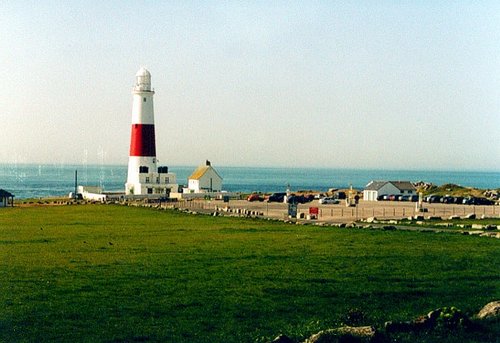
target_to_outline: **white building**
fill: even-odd
[[[107,200],[107,195],[103,193],[103,191],[101,187],[95,186],[78,186],[77,190],[77,194],[81,194],[83,199],[87,200],[103,202]]]
[[[408,181],[372,181],[368,183],[363,191],[363,200],[368,201],[377,201],[379,196],[388,195],[416,195],[416,190],[412,183]]]
[[[198,167],[188,178],[188,189],[184,188],[184,193],[196,193],[217,192],[221,192],[222,188],[222,178],[211,165],[210,161],[207,160],[205,165]]]
[[[166,196],[169,197],[171,192],[178,193],[178,186],[176,182],[176,174],[168,172],[168,167],[164,166],[157,166],[155,139],[154,114],[153,97],[155,93],[151,86],[151,74],[145,68],[141,68],[136,75],[136,83],[132,91],[133,97],[131,138],[127,182],[125,185],[126,195]]]

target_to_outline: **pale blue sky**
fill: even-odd
[[[500,170],[500,2],[496,1],[190,1],[161,2],[151,1],[3,1],[0,5],[0,135],[2,139],[0,162],[35,163],[88,163],[127,164],[128,158],[132,98],[131,91],[136,71],[143,65],[150,70],[155,91],[155,109],[158,158],[163,165],[197,165],[209,158],[215,165],[234,166],[340,167],[356,168]]]

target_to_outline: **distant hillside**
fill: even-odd
[[[421,192],[425,195],[423,196],[433,194],[442,196],[447,195],[459,197],[485,197],[494,199],[498,199],[498,195],[500,191],[500,189],[492,190],[485,190],[469,187],[465,187],[453,184],[446,184],[439,186],[427,183],[417,184],[417,192]]]

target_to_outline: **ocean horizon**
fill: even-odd
[[[410,181],[415,182],[422,181],[440,185],[448,183],[484,189],[495,189],[500,188],[500,172],[478,171],[436,171],[365,169],[334,168],[236,167],[214,166],[223,179],[223,189],[230,192],[276,192],[285,191],[289,184],[292,191],[307,190],[326,191],[330,188],[348,188],[351,184],[353,188],[361,190],[372,180]],[[0,189],[4,189],[14,194],[17,199],[64,196],[74,191],[75,177],[75,170],[78,174],[78,185],[93,186],[99,186],[105,191],[124,191],[127,174],[127,165],[31,164],[0,164]],[[176,173],[178,185],[187,184],[187,179],[197,166],[170,166],[169,171]]]

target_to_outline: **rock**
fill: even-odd
[[[485,305],[476,316],[480,319],[491,318],[499,317],[500,315],[500,301],[494,301]]]
[[[453,215],[449,217],[449,220],[453,220],[460,219],[460,216],[456,215]]]
[[[278,336],[270,343],[295,343],[294,341],[287,336],[282,334]]]
[[[438,318],[440,318],[442,311],[441,307],[437,309],[430,312],[426,315],[420,316],[412,321],[399,322],[395,322],[389,321],[384,324],[385,330],[388,334],[400,332],[414,332],[424,330],[428,330],[434,328],[437,324]]]
[[[370,217],[366,219],[366,222],[369,223],[374,223],[377,219],[374,217]]]
[[[352,342],[375,342],[380,335],[376,332],[375,328],[371,326],[355,327],[348,326],[344,326],[339,328],[333,329],[324,330],[317,333],[313,335],[306,339],[304,343],[329,343]]]
[[[451,227],[454,225],[451,223],[446,222],[442,223],[439,223],[435,224],[436,226],[447,227]]]
[[[472,323],[471,322],[467,315],[465,315],[462,311],[457,308],[452,306],[453,307],[444,307],[441,309],[432,312],[435,314],[429,318],[437,317],[435,321],[434,326],[438,326],[444,328],[455,330],[455,329],[466,328],[470,327]],[[436,315],[439,314],[439,316]]]
[[[422,215],[416,215],[413,217],[414,219],[419,221],[424,220],[424,216]]]
[[[390,231],[398,229],[394,226],[390,225],[385,225],[387,226],[383,226],[383,230],[388,230]]]
[[[441,217],[437,216],[429,216],[428,215],[427,220],[441,220]]]
[[[398,221],[396,220],[390,220],[389,219],[388,224],[393,224],[397,225],[398,223]]]
[[[442,309],[440,308],[437,309],[432,311],[427,314],[427,316],[430,320],[435,322],[440,315],[441,315]]]
[[[483,225],[479,224],[472,224],[471,228],[473,229],[477,229],[481,230],[483,229]]]
[[[476,219],[476,215],[474,213],[470,213],[466,215],[465,218],[468,219]]]
[[[480,234],[481,237],[488,237],[495,238],[497,237],[497,233],[491,232],[488,232]]]
[[[408,332],[412,330],[411,326],[411,322],[399,322],[387,321],[389,322],[385,322],[384,326],[386,333],[406,332]]]
[[[497,229],[497,226],[495,225],[489,224],[491,225],[488,225],[484,226],[484,230],[492,231]]]
[[[351,222],[346,224],[346,228],[354,228],[356,227],[356,223],[355,222]]]

